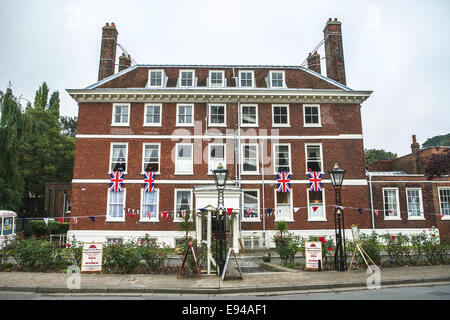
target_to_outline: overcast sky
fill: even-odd
[[[240,64],[301,65],[308,53],[323,39],[323,29],[328,18],[338,18],[342,24],[347,85],[353,89],[374,91],[372,95],[362,106],[363,131],[365,148],[382,148],[396,153],[400,156],[410,152],[411,135],[415,133],[420,144],[430,137],[450,132],[450,54],[450,18],[450,0],[416,1],[332,1],[269,0],[243,1],[232,0],[146,1],[102,1],[0,0],[0,90],[4,91],[11,80],[14,95],[33,101],[35,92],[42,82],[46,81],[50,88],[60,92],[62,102],[61,115],[77,116],[77,105],[64,90],[70,88],[83,88],[97,81],[102,26],[107,22],[115,22],[119,33],[118,41],[139,64]],[[323,45],[318,52],[324,57]],[[327,74],[322,64],[322,74]]]

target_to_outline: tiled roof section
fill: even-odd
[[[254,70],[256,88],[267,88],[267,79],[271,70],[281,70],[285,71],[285,78],[287,89],[327,89],[334,90],[353,91],[352,89],[309,69],[298,66],[244,65],[135,65],[92,85],[86,87],[86,89],[105,88],[145,88],[148,80],[148,69],[164,70],[168,78],[167,84],[167,88],[176,87],[179,75],[179,70],[188,69],[195,70],[195,75],[198,79],[197,88],[207,88],[207,80],[210,70],[224,70],[227,81],[227,85],[226,89],[236,88],[235,77],[239,75],[239,70]]]

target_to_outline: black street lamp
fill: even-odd
[[[340,271],[346,271],[347,269],[346,257],[347,257],[346,253],[345,234],[343,234],[344,222],[344,213],[342,208],[341,193],[341,188],[344,180],[345,170],[339,168],[338,164],[335,163],[333,170],[329,171],[331,181],[335,191],[335,208],[334,212],[335,224],[336,248],[334,258],[335,270]],[[342,224],[340,223],[342,218]]]
[[[223,168],[222,163],[219,163],[217,169],[211,170],[213,174],[215,182],[216,187],[218,191],[218,204],[216,212],[216,251],[215,258],[216,256],[216,261],[219,267],[219,277],[223,272],[223,268],[225,263],[226,241],[226,216],[224,210],[224,191],[226,184],[227,177],[228,173],[227,169]],[[223,243],[224,233],[225,235],[225,243]]]

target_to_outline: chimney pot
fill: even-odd
[[[106,26],[109,26],[109,23],[106,23]]]
[[[412,135],[413,144],[414,143],[418,142],[416,140],[416,135]]]
[[[101,48],[100,55],[99,69],[98,78],[98,82],[114,74],[115,72],[117,41],[118,33],[113,23],[113,28],[111,28],[109,23],[106,23],[106,27],[103,27],[102,32]]]

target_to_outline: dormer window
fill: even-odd
[[[179,81],[179,86],[182,87],[193,87],[195,82],[195,71],[191,70],[180,70]]]
[[[215,71],[209,71],[209,86],[212,87],[224,87],[225,85],[224,75],[224,71],[219,71],[213,70]]]
[[[165,74],[163,70],[149,70],[148,87],[164,87],[165,83]]]
[[[270,71],[270,84],[271,88],[284,88],[285,86],[285,76],[284,71]]]
[[[239,86],[242,87],[254,87],[254,72],[252,71],[239,71]]]

